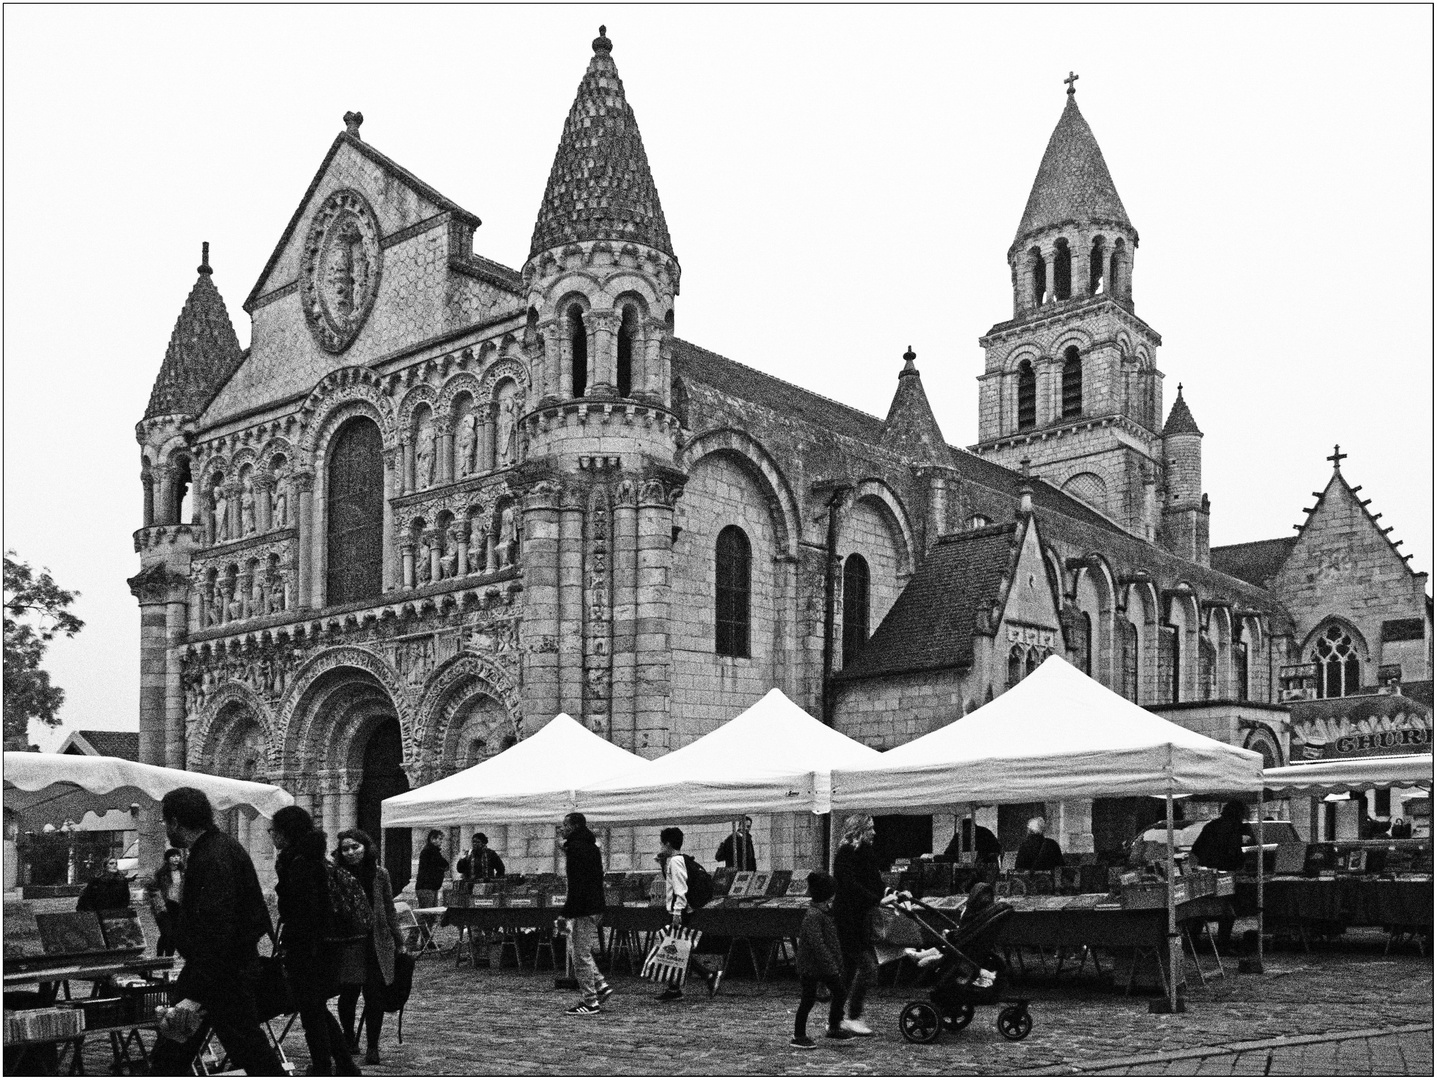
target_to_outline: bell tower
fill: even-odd
[[[1047,146],[1007,258],[1013,290],[1013,318],[995,325],[980,341],[985,350],[985,372],[980,378],[979,441],[971,450],[1015,470],[1026,457],[1037,474],[1095,507],[1139,536],[1156,537],[1157,490],[1161,485],[1161,374],[1154,363],[1161,337],[1135,314],[1134,258],[1140,237],[1127,214],[1097,142],[1076,101],[1077,74],[1068,75],[1066,103]]]
[[[526,629],[536,643],[526,657],[526,699],[532,716],[566,711],[617,744],[637,752],[667,750],[670,653],[667,628],[674,504],[685,480],[674,464],[680,423],[671,408],[671,338],[680,271],[634,114],[612,58],[613,44],[602,27],[564,127],[522,272],[528,305],[526,343],[536,381],[535,407],[522,419],[528,450],[519,478],[525,492]]]

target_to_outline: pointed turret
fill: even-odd
[[[198,416],[239,365],[242,353],[224,301],[213,284],[207,242],[202,245],[202,262],[197,271],[199,275],[177,320],[145,413],[145,419],[168,415]]]
[[[1166,463],[1167,500],[1164,506],[1163,540],[1168,547],[1183,556],[1205,564],[1209,556],[1208,535],[1210,508],[1207,497],[1202,491],[1202,434],[1186,404],[1180,383],[1177,396],[1162,433],[1163,456]]]
[[[633,111],[627,103],[604,26],[593,43],[594,55],[580,84],[563,131],[532,236],[530,257],[567,243],[593,240],[634,241],[673,256],[672,244]]]
[[[1178,394],[1165,425],[1162,433],[1165,438],[1177,435],[1195,435],[1201,437],[1203,434],[1197,425],[1183,395],[1181,382],[1178,386]]]
[[[916,356],[910,346],[904,355],[905,365],[899,376],[899,383],[885,421],[880,444],[914,465],[949,465],[951,461],[949,451],[925,393],[919,372],[914,363]]]
[[[1070,86],[1065,107],[1047,145],[1015,237],[1016,245],[1033,235],[1064,224],[1093,225],[1112,225],[1126,232],[1134,232],[1096,139],[1076,103],[1075,94]]]

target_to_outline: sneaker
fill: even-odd
[[[598,987],[596,993],[600,1003],[607,1001],[615,992],[614,988],[606,982]]]
[[[808,1050],[809,1049],[815,1049],[817,1045],[814,1039],[805,1036],[801,1037],[796,1036],[789,1041],[789,1046],[793,1048]]]
[[[837,1028],[828,1028],[825,1032],[825,1038],[842,1041],[851,1039],[855,1036],[843,1027]]]
[[[600,1009],[598,1005],[581,1002],[567,1009],[565,1014],[580,1016],[599,1015]]]
[[[661,1002],[667,1002],[679,1000],[683,998],[683,991],[677,988],[671,987],[661,992],[656,999]]]
[[[851,1035],[861,1037],[871,1037],[873,1033],[872,1029],[865,1023],[858,1019],[847,1019],[842,1022],[842,1029]]]
[[[723,975],[723,970],[719,969],[707,976],[705,980],[708,990],[709,997],[714,998],[718,991]]]

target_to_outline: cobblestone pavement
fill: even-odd
[[[564,1016],[577,994],[554,989],[553,973],[456,967],[454,955],[421,957],[400,1045],[393,1016],[385,1017],[380,1066],[364,1068],[369,1075],[715,1075],[994,1075],[1433,1075],[1433,962],[1409,947],[1384,957],[1381,935],[1353,931],[1337,946],[1269,954],[1264,975],[1238,974],[1229,960],[1227,978],[1188,993],[1188,1012],[1173,1016],[1149,1013],[1148,998],[1123,996],[1092,979],[1030,985],[1033,1031],[1023,1042],[1009,1043],[996,1031],[993,1008],[979,1008],[971,1026],[960,1033],[943,1032],[933,1045],[910,1045],[898,1034],[897,1016],[904,1003],[926,993],[908,986],[891,987],[887,968],[865,1014],[877,1033],[874,1038],[834,1044],[821,1038],[824,1006],[817,1006],[808,1026],[819,1047],[806,1052],[787,1047],[798,993],[793,977],[777,975],[766,985],[741,976],[726,980],[716,1000],[696,985],[680,1003],[660,1004],[651,985],[621,972],[613,981],[618,991],[598,1017]],[[284,1043],[301,1075],[309,1061],[298,1029]],[[88,1072],[107,1072],[109,1055],[96,1045],[86,1055]]]

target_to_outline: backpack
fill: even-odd
[[[369,936],[373,925],[373,912],[362,885],[356,877],[327,860],[325,864],[329,902],[325,922],[324,939],[329,942],[339,942],[359,940]]]
[[[713,899],[714,893],[713,879],[709,872],[689,855],[683,854],[687,876],[687,903],[694,911],[706,905]]]

